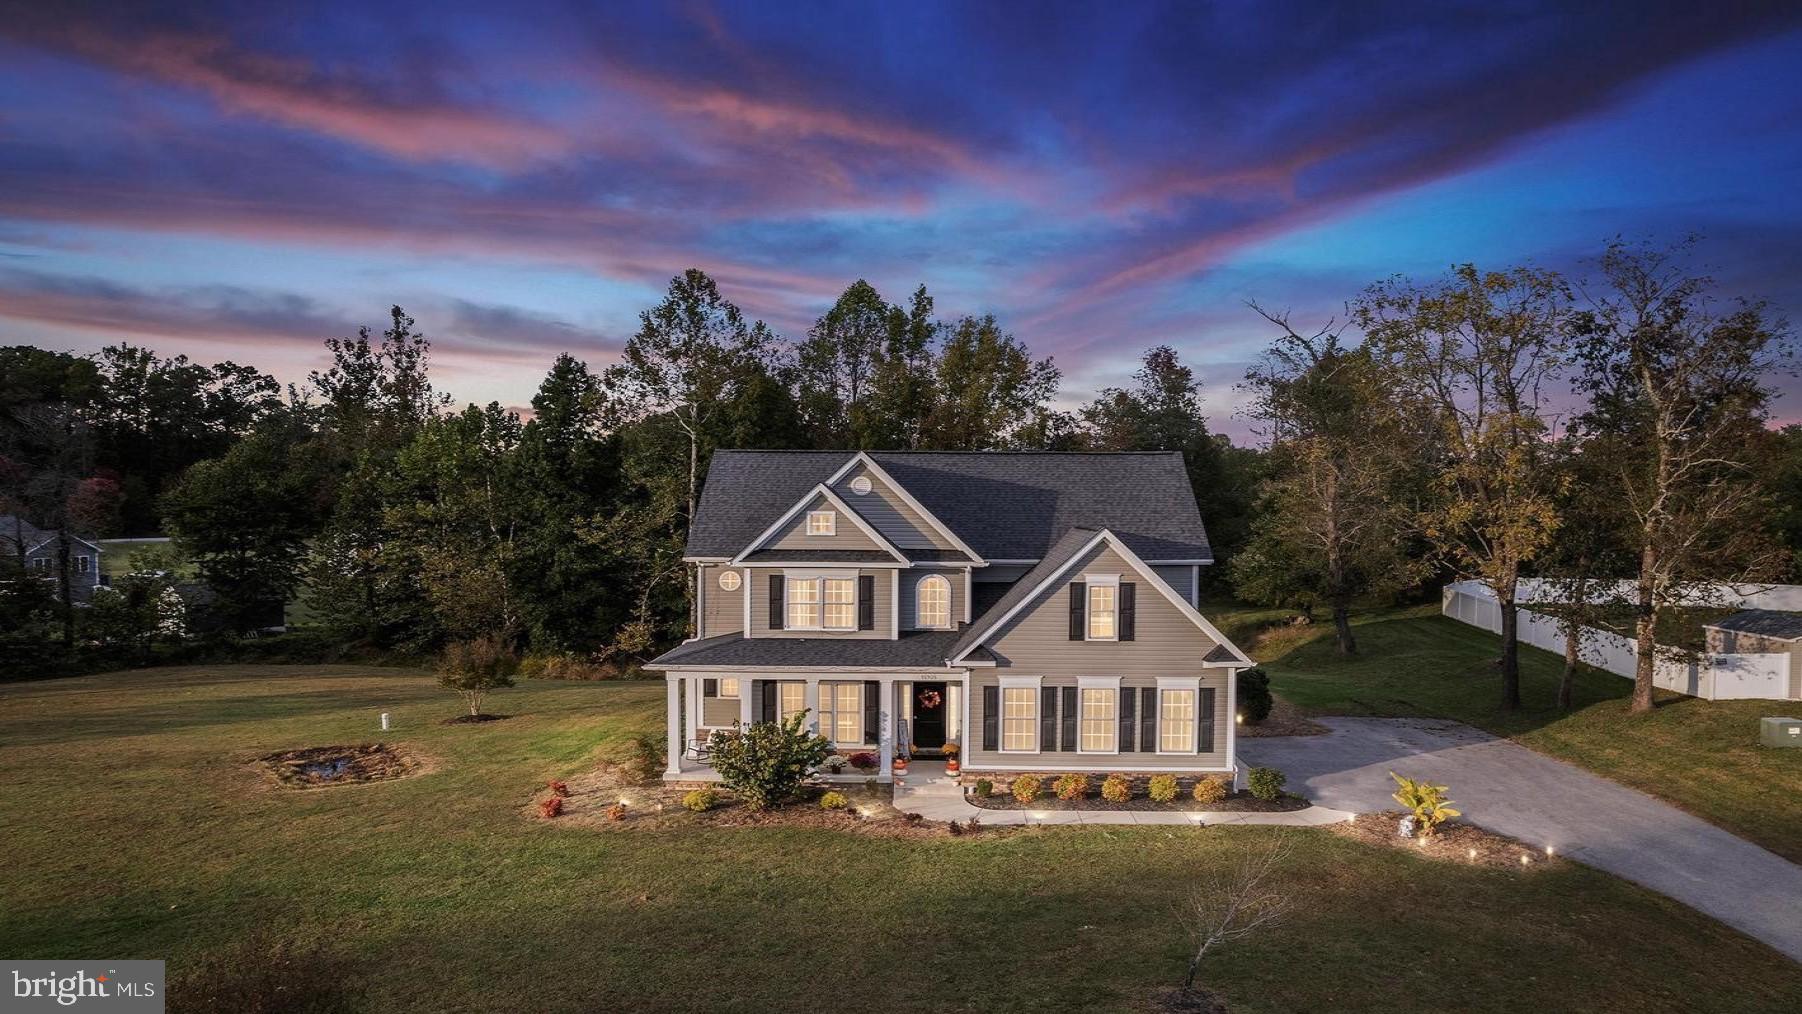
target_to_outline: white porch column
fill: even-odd
[[[804,703],[807,710],[807,726],[814,734],[818,735],[820,730],[819,713],[819,682],[817,678],[806,679]]]
[[[684,750],[681,704],[681,677],[671,675],[666,678],[668,699],[667,708],[667,741],[668,763],[665,774],[674,777],[679,777],[681,773],[680,761]]]
[[[702,724],[703,677],[690,676],[685,679],[687,726],[690,736],[698,740]]]
[[[891,678],[880,681],[879,702],[879,757],[880,761],[879,774],[882,778],[891,778],[896,725],[894,701],[894,682]]]
[[[757,685],[757,681],[749,678],[740,678],[739,682],[740,706],[740,721],[742,726],[747,727],[753,723],[753,688]]]

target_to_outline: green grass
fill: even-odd
[[[0,953],[13,957],[159,957],[183,964],[230,947],[256,929],[336,947],[352,958],[370,1010],[503,1011],[868,1008],[994,1011],[1132,1009],[1181,974],[1185,943],[1170,910],[1198,878],[1269,832],[1256,829],[1039,829],[1013,836],[905,841],[823,830],[690,828],[656,832],[575,827],[524,818],[521,811],[548,778],[574,775],[662,722],[663,687],[652,684],[534,683],[495,695],[491,709],[517,717],[480,726],[441,726],[457,704],[417,673],[343,666],[161,669],[0,687],[0,810],[6,826],[7,874],[0,882]],[[1486,871],[1357,844],[1322,830],[1296,830],[1281,886],[1298,900],[1290,920],[1221,954],[1210,975],[1236,1011],[1319,1009],[1513,1011],[1517,1009],[1788,1011],[1802,988],[1802,967],[1666,898],[1577,865]],[[245,758],[285,748],[376,740],[379,711],[397,719],[391,738],[435,758],[435,772],[403,781],[301,792],[270,790],[243,766]]]
[[[1274,691],[1309,712],[1319,714],[1444,717],[1463,721],[1664,799],[1795,861],[1802,862],[1802,750],[1772,750],[1757,746],[1759,717],[1776,714],[1802,715],[1802,706],[1769,701],[1705,701],[1659,691],[1659,706],[1650,715],[1634,716],[1626,711],[1630,680],[1584,666],[1576,683],[1574,707],[1568,715],[1555,708],[1556,686],[1564,665],[1560,656],[1523,645],[1521,651],[1523,710],[1501,711],[1497,636],[1439,615],[1435,607],[1365,612],[1354,621],[1360,655],[1346,660],[1335,653],[1329,623],[1300,628],[1275,627],[1259,638],[1259,628],[1281,616],[1280,612],[1245,608],[1224,610],[1224,630],[1248,646],[1270,674]]]

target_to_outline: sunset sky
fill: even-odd
[[[122,339],[209,362],[230,357],[295,381],[322,363],[322,339],[380,323],[390,302],[402,303],[437,344],[437,379],[459,398],[522,405],[558,351],[606,364],[672,275],[691,265],[713,273],[731,298],[787,336],[798,336],[848,283],[862,276],[893,300],[926,282],[945,316],[990,311],[1038,353],[1057,357],[1071,403],[1129,374],[1140,349],[1170,342],[1200,369],[1217,428],[1242,435],[1233,387],[1269,333],[1243,306],[1248,298],[1321,320],[1366,284],[1391,273],[1434,274],[1453,262],[1532,263],[1580,272],[1608,238],[1705,236],[1702,255],[1729,292],[1761,296],[1802,317],[1802,3],[1580,4],[1125,3],[347,4],[304,16],[284,5],[0,3],[0,340],[85,352]],[[1779,402],[1779,415],[1802,416],[1801,393]]]

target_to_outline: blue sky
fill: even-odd
[[[522,406],[558,351],[606,364],[673,273],[695,265],[717,276],[732,299],[792,337],[859,276],[896,300],[924,281],[946,315],[991,311],[1038,353],[1057,357],[1071,402],[1130,374],[1140,349],[1169,342],[1200,369],[1217,427],[1243,436],[1233,386],[1269,335],[1243,304],[1250,299],[1323,321],[1367,283],[1397,272],[1429,276],[1456,262],[1541,264],[1581,274],[1608,239],[1705,237],[1700,255],[1728,293],[1763,297],[1792,312],[1802,304],[1802,14],[1795,4],[1638,4],[1630,17],[1563,4],[544,4],[366,3],[297,16],[263,4],[23,4],[0,0],[0,340],[87,352],[121,339],[209,362],[231,357],[296,381],[322,362],[322,343],[403,304],[436,341],[439,380],[459,397]]]

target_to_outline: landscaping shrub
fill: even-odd
[[[1027,774],[1016,777],[1011,784],[1011,792],[1015,799],[1023,803],[1031,802],[1039,798],[1042,791],[1043,781],[1039,776]]]
[[[980,798],[988,798],[994,793],[994,784],[992,780],[985,778],[981,778],[974,783],[973,790],[974,794]]]
[[[836,791],[829,791],[820,796],[819,805],[825,810],[843,810],[849,805],[847,797]]]
[[[879,766],[879,757],[874,753],[867,751],[861,751],[851,755],[848,759],[852,767],[865,772],[875,769]]]
[[[1256,725],[1268,718],[1273,705],[1269,677],[1261,668],[1253,667],[1240,672],[1237,679],[1237,694],[1240,710],[1247,724]]]
[[[846,757],[835,754],[827,756],[819,766],[832,774],[841,774],[850,763]]]
[[[1130,779],[1123,775],[1117,774],[1112,774],[1103,780],[1101,788],[1101,795],[1104,800],[1117,803],[1123,803],[1129,801],[1132,796],[1132,784]]]
[[[1431,785],[1423,781],[1415,781],[1389,772],[1399,786],[1392,798],[1402,805],[1409,808],[1413,814],[1418,835],[1423,838],[1433,836],[1439,824],[1448,819],[1462,815],[1460,811],[1449,806],[1451,802],[1446,796],[1448,786]]]
[[[1227,798],[1229,792],[1227,783],[1222,779],[1210,777],[1204,777],[1197,780],[1192,791],[1193,798],[1198,802],[1206,804],[1211,804],[1220,802]]]
[[[1286,783],[1286,776],[1280,770],[1266,767],[1253,767],[1248,776],[1248,788],[1252,795],[1260,800],[1273,801],[1281,797]]]
[[[1088,794],[1090,787],[1089,779],[1086,775],[1075,773],[1065,773],[1053,781],[1053,790],[1057,798],[1064,800],[1074,800],[1084,798]]]
[[[1166,803],[1174,801],[1178,793],[1178,783],[1175,775],[1165,774],[1154,776],[1149,780],[1147,794],[1152,801]]]
[[[466,641],[454,641],[447,646],[438,662],[437,673],[440,686],[458,693],[465,699],[472,717],[480,716],[483,699],[492,689],[514,686],[513,676],[518,667],[518,658],[496,637],[485,637]]]
[[[640,734],[633,737],[630,744],[631,754],[629,765],[641,780],[650,780],[656,778],[664,768],[667,762],[667,733]]]
[[[519,677],[533,679],[572,680],[587,681],[609,679],[617,674],[614,668],[597,662],[591,657],[565,652],[533,652],[527,654],[521,659],[518,671]]]
[[[570,794],[567,784],[562,781],[553,779],[548,782],[548,787],[555,797],[566,797]]]
[[[682,805],[688,810],[699,813],[708,811],[716,806],[718,802],[718,794],[711,789],[701,788],[690,791],[683,796]]]
[[[541,816],[548,819],[558,817],[562,813],[564,804],[562,796],[551,796],[541,802],[539,807]]]
[[[800,788],[831,752],[830,741],[805,729],[806,712],[798,712],[784,722],[758,723],[731,733],[716,731],[709,741],[711,764],[723,783],[742,799],[752,810],[762,810],[794,798]]]

